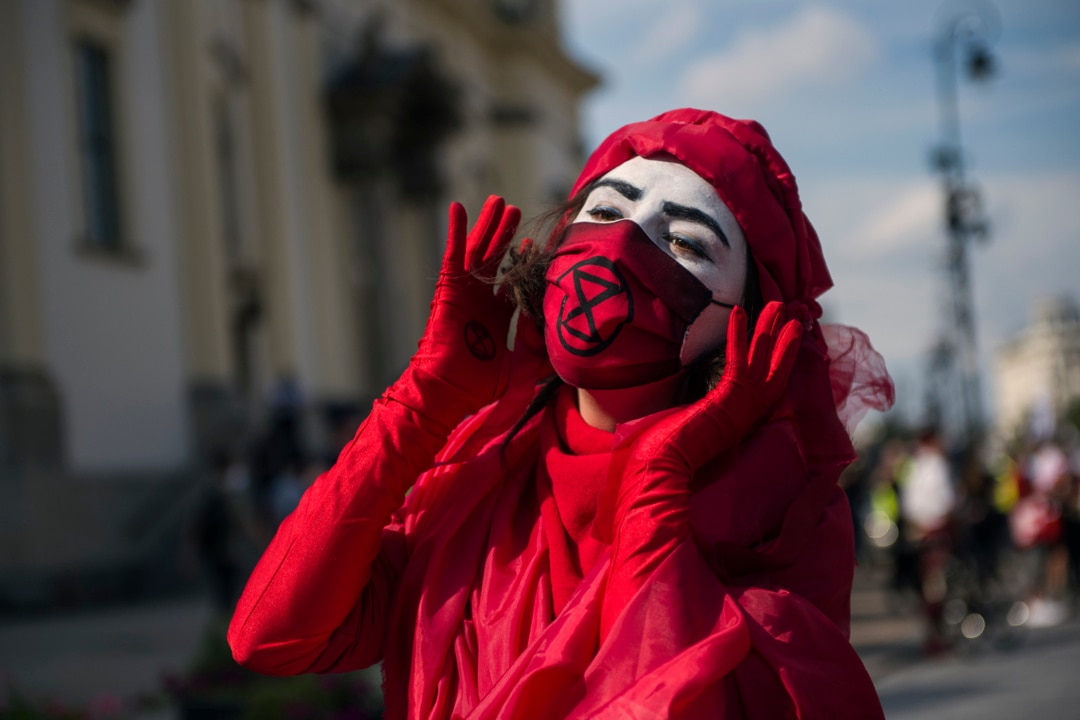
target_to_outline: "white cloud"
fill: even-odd
[[[833,8],[815,5],[804,9],[780,25],[765,29],[752,29],[741,34],[726,52],[701,59],[687,68],[680,83],[680,91],[690,105],[706,107],[739,107],[752,106],[784,95],[793,89],[811,86],[830,86],[854,77],[873,62],[878,52],[876,39],[868,29],[852,18]]]
[[[802,194],[820,235],[836,286],[821,299],[833,320],[863,328],[891,367],[910,373],[910,392],[922,393],[919,369],[924,366],[927,350],[948,321],[945,309],[946,276],[939,262],[945,243],[940,214],[940,191],[933,182],[898,178],[854,178],[820,184]],[[983,382],[988,394],[993,388],[993,356],[1005,341],[1028,322],[1034,302],[1045,296],[1064,293],[1080,299],[1080,245],[1075,238],[1080,222],[1080,172],[1028,172],[1008,175],[988,173],[980,179],[992,231],[989,244],[972,247],[969,254]]]
[[[929,237],[940,231],[942,202],[940,189],[931,181],[914,184],[908,188],[879,196],[874,207],[867,208],[870,214],[852,234],[851,239],[855,244],[853,250],[857,256],[865,258],[881,257],[915,249]]]
[[[1053,173],[987,177],[984,183],[986,203],[991,219],[991,243],[973,252],[979,272],[975,279],[976,298],[986,308],[987,322],[994,337],[1004,338],[1026,322],[1034,301],[1052,294],[1069,293],[1080,300],[1080,245],[1077,241],[1077,229],[1080,225],[1080,172]]]
[[[801,194],[806,212],[818,230],[827,254],[861,263],[894,263],[897,258],[930,246],[940,234],[941,214],[940,190],[935,181],[927,177],[849,176],[845,178],[814,182],[802,187]]]
[[[602,60],[609,83],[587,103],[590,142],[621,125],[679,105],[705,107],[763,121],[798,176],[807,212],[817,228],[837,286],[821,299],[833,318],[865,329],[920,406],[926,351],[946,322],[944,248],[939,181],[925,164],[925,153],[938,137],[938,110],[929,44],[938,26],[934,13],[941,2],[875,3],[864,0],[817,0],[816,8],[788,1],[676,0],[661,10],[653,0],[575,0],[564,5],[578,19],[579,46]],[[1068,292],[1080,298],[1080,183],[1075,136],[1080,39],[1072,5],[1055,0],[1003,5],[1003,35],[994,47],[1002,71],[985,86],[962,85],[960,97],[965,140],[974,158],[970,176],[981,184],[993,231],[989,243],[970,252],[984,386],[991,387],[992,357],[1003,341],[1027,323],[1033,302],[1046,294]],[[661,28],[664,15],[683,5],[697,7],[705,16],[693,45],[669,50],[662,40],[675,31]],[[662,73],[644,74],[635,55],[642,50],[664,56]]]

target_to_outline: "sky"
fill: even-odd
[[[958,88],[961,133],[968,175],[981,190],[990,236],[969,251],[986,412],[992,419],[994,354],[1028,324],[1039,299],[1064,294],[1080,301],[1080,3],[1075,0],[998,0],[994,2],[849,0],[798,2],[791,0],[563,0],[564,39],[571,56],[603,76],[603,85],[584,101],[584,144],[590,151],[613,129],[676,107],[697,107],[761,121],[796,175],[806,213],[818,231],[836,285],[820,299],[829,320],[862,328],[885,358],[898,389],[897,411],[912,423],[921,420],[927,352],[948,325],[941,182],[931,169],[929,155],[942,136],[932,45],[953,18],[963,17],[986,37],[998,71],[985,83],[961,78]]]

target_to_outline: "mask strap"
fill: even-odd
[[[715,299],[711,299],[710,302],[721,307],[729,309],[733,309],[737,305],[723,302]]]

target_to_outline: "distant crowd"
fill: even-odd
[[[871,448],[845,479],[855,521],[857,548],[863,562],[887,564],[894,601],[916,598],[926,621],[925,651],[929,654],[944,652],[957,643],[996,633],[1001,636],[1022,627],[1052,626],[1063,622],[1073,613],[1080,598],[1080,446],[1075,429],[1070,427],[1055,436],[1022,440],[989,463],[972,454],[949,454],[936,427],[927,427],[913,438],[892,437]]]

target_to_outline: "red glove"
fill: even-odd
[[[733,309],[729,320],[725,368],[720,383],[701,400],[688,407],[677,410],[625,443],[629,443],[629,458],[621,472],[614,512],[615,545],[601,623],[602,638],[627,602],[672,549],[689,534],[689,484],[696,471],[743,439],[756,424],[767,417],[783,394],[798,351],[803,328],[798,319],[787,320],[781,302],[768,303],[757,321],[753,342],[747,350],[746,314],[739,306]]]
[[[388,619],[399,577],[408,561],[400,528],[383,530],[420,474],[431,468],[452,427],[502,393],[512,373],[515,392],[530,393],[545,358],[542,337],[529,320],[519,323],[514,352],[507,350],[507,333],[513,312],[507,298],[496,295],[492,281],[521,216],[519,210],[492,196],[467,237],[465,209],[452,204],[447,248],[427,328],[413,361],[399,381],[374,403],[371,412],[331,469],[318,478],[280,528],[254,570],[239,601],[228,634],[237,661],[261,672],[275,675],[348,670],[369,665],[381,658]]]
[[[742,439],[756,423],[765,418],[783,394],[796,357],[803,329],[797,319],[785,320],[786,314],[781,302],[769,302],[759,316],[752,344],[747,351],[746,313],[740,306],[732,310],[728,326],[725,367],[719,384],[700,401],[651,428],[636,440],[633,457],[641,461],[662,461],[672,467],[692,473]]]
[[[507,339],[514,308],[505,292],[497,292],[494,282],[498,268],[515,233],[521,216],[520,210],[496,196],[489,196],[473,229],[466,235],[467,217],[463,206],[455,202],[450,205],[447,245],[426,329],[408,369],[397,383],[388,390],[388,396],[449,430],[464,418],[501,396],[507,388],[511,370],[511,354],[507,347]]]

